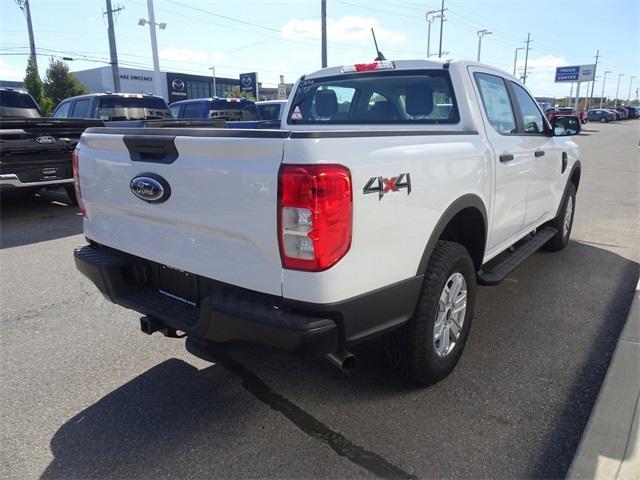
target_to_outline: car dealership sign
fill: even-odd
[[[595,65],[583,65],[579,66],[574,66],[556,67],[555,80],[556,83],[569,82],[584,82],[593,81],[595,76]]]
[[[257,72],[252,72],[250,73],[243,73],[239,75],[240,89],[248,95],[253,98],[257,100],[258,98],[258,93]]]

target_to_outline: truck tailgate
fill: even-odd
[[[277,237],[277,183],[286,132],[262,132],[194,129],[185,132],[142,129],[115,130],[93,129],[82,137],[79,153],[79,173],[82,198],[86,212],[84,226],[86,237],[101,244],[178,269],[264,293],[281,295],[282,270]],[[133,179],[147,174],[164,179],[171,190],[166,202],[150,203],[135,196],[130,185]]]

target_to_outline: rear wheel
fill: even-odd
[[[601,117],[600,120],[601,123],[607,123],[608,121],[606,117]]]
[[[385,339],[385,351],[390,361],[405,376],[412,380],[425,385],[436,383],[446,377],[455,367],[463,351],[472,321],[476,286],[475,266],[467,250],[458,243],[439,241],[431,255],[414,315],[403,327],[388,334]]]

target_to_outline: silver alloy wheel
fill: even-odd
[[[460,336],[465,318],[467,303],[467,287],[465,278],[460,272],[455,272],[448,279],[442,291],[439,301],[435,321],[433,339],[435,351],[438,356],[442,358],[446,357],[454,348]]]
[[[573,197],[569,195],[567,202],[564,219],[563,226],[563,238],[567,237],[569,230],[571,226],[573,211]]]

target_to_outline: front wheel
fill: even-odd
[[[573,183],[569,183],[567,194],[562,207],[557,217],[548,224],[557,230],[557,233],[545,244],[544,248],[549,251],[558,251],[563,249],[567,246],[570,236],[575,212],[576,198],[576,189]]]
[[[463,351],[469,332],[473,315],[476,285],[476,277],[474,264],[467,250],[459,244],[439,240],[430,258],[414,315],[403,327],[388,334],[385,339],[385,351],[389,360],[405,377],[424,385],[436,383],[446,377],[455,367]]]
[[[601,117],[600,120],[601,123],[607,123],[608,121],[608,119],[604,117]]]

